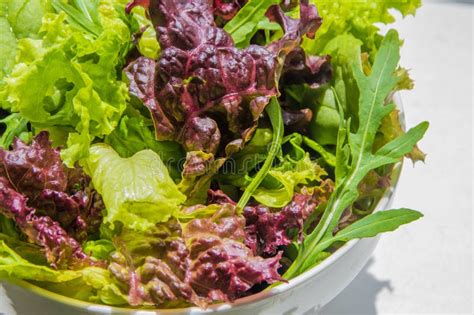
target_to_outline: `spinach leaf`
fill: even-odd
[[[239,209],[243,209],[245,207],[252,195],[259,186],[269,171],[272,165],[275,158],[280,150],[283,138],[284,132],[284,127],[281,109],[280,105],[276,97],[272,97],[272,98],[269,104],[266,108],[266,111],[270,119],[273,129],[273,136],[272,143],[269,150],[268,155],[262,167],[252,181],[248,186],[240,199],[237,205]]]
[[[399,50],[400,42],[396,31],[390,30],[384,39],[377,55],[370,75],[366,76],[363,71],[359,53],[353,56],[352,70],[360,93],[359,104],[359,124],[356,132],[351,132],[350,120],[345,124],[341,123],[340,132],[338,136],[336,170],[336,187],[328,202],[327,206],[321,219],[315,229],[305,240],[299,251],[297,258],[285,274],[285,278],[289,279],[303,272],[312,266],[318,254],[322,251],[321,244],[329,239],[333,238],[333,232],[337,225],[344,210],[352,204],[358,197],[358,185],[370,170],[389,164],[395,163],[412,149],[425,133],[428,127],[428,122],[422,123],[405,134],[392,140],[374,153],[372,151],[377,131],[382,121],[394,108],[393,104],[386,105],[386,100],[397,83],[397,79],[394,75],[399,61]]]

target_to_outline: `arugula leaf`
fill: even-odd
[[[275,158],[280,150],[283,138],[284,132],[284,127],[282,114],[280,105],[276,97],[272,97],[270,102],[266,109],[268,115],[273,128],[273,136],[272,143],[269,149],[267,157],[263,165],[260,170],[249,185],[247,187],[237,205],[238,209],[243,209],[246,205],[250,199],[254,192],[260,185],[264,178],[265,178],[271,167]]]
[[[318,244],[315,250],[319,254],[336,242],[347,242],[354,239],[367,238],[373,237],[381,233],[390,232],[395,230],[402,225],[410,223],[424,216],[418,211],[407,209],[397,209],[395,210],[390,210],[377,212],[369,215],[357,221],[340,231],[334,236],[326,239]],[[314,260],[307,260],[301,267],[305,270],[314,265]]]
[[[378,149],[384,145],[384,144],[405,133],[400,122],[399,110],[395,109],[386,117],[385,117],[379,130],[380,135],[376,138],[375,149]],[[424,161],[426,156],[416,145],[411,152],[407,155],[414,163],[418,161]]]
[[[237,14],[234,18],[225,25],[224,30],[231,35],[235,43],[236,47],[241,48],[247,46],[251,39],[258,29],[259,26],[269,29],[274,29],[274,23],[268,24],[271,22],[264,22],[267,24],[261,24],[262,19],[264,18],[267,11],[272,5],[277,5],[281,2],[278,0],[250,0],[245,5]]]
[[[321,219],[315,229],[305,240],[294,262],[285,274],[287,280],[311,267],[315,257],[321,252],[320,244],[333,237],[333,233],[344,210],[352,204],[358,197],[358,186],[369,171],[378,167],[396,162],[411,150],[422,137],[428,128],[428,122],[422,123],[405,134],[393,140],[374,153],[372,151],[377,131],[382,121],[394,108],[393,104],[386,105],[385,100],[398,82],[394,75],[399,61],[399,48],[400,42],[396,31],[390,30],[384,39],[377,55],[370,75],[366,76],[363,71],[359,53],[353,56],[352,70],[360,92],[359,105],[359,124],[356,132],[351,132],[349,120],[348,127],[342,126],[338,139],[336,170],[336,187],[328,202],[327,206]]]
[[[52,5],[57,12],[65,11],[67,15],[68,22],[75,27],[90,33],[97,37],[102,33],[103,29],[100,20],[98,12],[100,0],[73,0],[73,5],[65,3],[60,0],[53,0]]]
[[[397,209],[393,210],[382,211],[371,214],[359,220],[340,231],[332,238],[338,241],[348,241],[353,239],[374,237],[380,233],[393,231],[403,224],[406,224],[419,219],[424,216],[420,212],[408,209]]]

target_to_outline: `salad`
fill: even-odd
[[[172,308],[232,301],[293,279],[323,261],[349,240],[375,236],[420,218],[422,214],[409,208],[372,212],[391,184],[393,171],[405,156],[416,162],[425,158],[416,145],[428,128],[426,121],[405,132],[392,98],[395,92],[414,87],[407,70],[398,65],[401,40],[394,29],[381,36],[377,24],[394,22],[393,9],[404,15],[414,14],[421,1],[265,0],[28,0],[5,0],[0,3],[0,100],[1,115],[0,162],[0,279],[24,280],[59,294],[88,302],[119,306]]]

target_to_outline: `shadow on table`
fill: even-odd
[[[369,272],[370,266],[374,263],[374,259],[372,258],[356,278],[352,281],[350,285],[345,289],[332,301],[321,310],[320,315],[346,314],[357,315],[355,314],[372,315],[377,314],[376,304],[377,296],[382,290],[387,289],[391,292],[393,289],[389,280],[380,280],[376,278]]]

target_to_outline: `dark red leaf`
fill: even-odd
[[[101,198],[90,186],[90,179],[79,169],[67,169],[61,161],[58,149],[52,149],[47,132],[42,132],[28,145],[16,138],[11,151],[0,149],[0,177],[3,195],[0,203],[1,213],[15,221],[20,229],[27,235],[30,241],[42,246],[49,261],[52,265],[60,268],[73,267],[91,262],[83,252],[78,242],[86,239],[88,235],[96,233],[102,220],[101,212],[104,208]]]
[[[59,150],[53,149],[49,141],[47,132],[42,132],[32,141],[31,145],[27,145],[18,138],[14,140],[13,147],[11,151],[0,149],[0,163],[12,185],[19,192],[32,199],[36,198],[38,194],[44,189],[48,189],[60,191],[64,191],[67,186],[67,178],[65,173],[63,164],[60,159]]]
[[[115,254],[109,269],[116,278],[127,285],[132,305],[150,304],[161,305],[177,305],[181,302],[189,302],[203,307],[214,301],[231,301],[245,294],[250,288],[259,283],[279,281],[281,277],[278,272],[281,254],[267,259],[257,256],[244,244],[245,232],[245,219],[241,216],[237,215],[233,204],[223,203],[215,214],[210,218],[194,219],[184,224],[182,231],[180,224],[173,220],[165,224],[160,224],[143,235],[125,232],[120,238],[122,245],[121,254]]]
[[[272,96],[278,95],[277,84],[287,55],[299,46],[303,35],[312,36],[321,23],[316,9],[305,1],[301,1],[301,20],[292,19],[286,16],[277,5],[268,12],[271,19],[281,24],[286,32],[282,39],[265,47],[252,45],[244,49],[237,49],[229,35],[215,24],[211,2],[206,0],[191,1],[151,0],[149,4],[149,13],[156,30],[162,53],[156,65],[150,59],[140,58],[129,65],[126,72],[131,82],[130,89],[131,93],[141,99],[149,109],[154,119],[158,140],[174,140],[182,143],[187,151],[202,151],[215,154],[221,146],[231,143],[228,152],[234,152],[251,138],[258,120]]]
[[[278,272],[281,253],[274,257],[266,259],[254,255],[250,249],[243,243],[245,236],[245,219],[235,214],[235,207],[231,204],[226,204],[210,218],[193,220],[184,227],[183,235],[190,250],[192,281],[193,288],[201,295],[206,296],[212,301],[230,301],[239,297],[256,284],[264,282],[271,283],[282,279]]]
[[[289,229],[296,229],[298,236],[298,240],[302,241],[305,220],[309,217],[319,204],[327,202],[328,195],[332,192],[332,186],[325,182],[321,187],[313,189],[311,192],[303,190],[302,193],[296,193],[290,203],[281,210],[273,210],[260,205],[254,207],[249,206],[244,209],[244,215],[246,219],[246,238],[245,242],[256,254],[263,255],[274,255],[280,246],[286,246],[292,243],[293,240],[288,233]]]
[[[48,260],[53,267],[60,268],[78,268],[85,265],[92,264],[96,264],[83,252],[79,243],[67,234],[59,224],[48,217],[40,217],[35,214],[35,210],[27,205],[27,197],[18,192],[14,189],[6,178],[0,176],[0,213],[5,216],[14,220],[22,231],[28,236],[29,241],[41,246]]]

